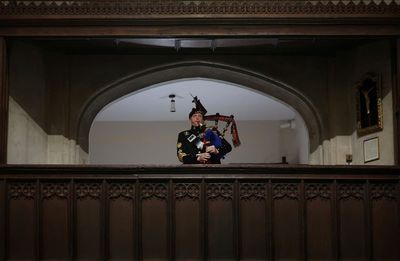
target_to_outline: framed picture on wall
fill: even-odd
[[[357,132],[358,136],[363,136],[372,133],[380,131],[383,129],[382,101],[381,88],[380,78],[377,74],[369,73],[368,72],[362,80],[356,83],[356,98],[357,120]]]
[[[375,138],[368,139],[363,142],[364,158],[364,163],[374,161],[379,159],[380,158],[379,138],[377,137],[373,137]]]

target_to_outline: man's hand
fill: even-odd
[[[202,163],[206,163],[208,159],[210,159],[211,156],[209,152],[208,154],[207,152],[205,153],[197,154],[197,161],[201,162]]]
[[[206,148],[206,152],[209,153],[214,154],[218,154],[219,152],[217,148],[213,145],[211,146],[207,146]]]

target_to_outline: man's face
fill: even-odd
[[[203,124],[203,115],[200,113],[195,113],[191,116],[190,121],[193,126],[197,127],[201,124]]]

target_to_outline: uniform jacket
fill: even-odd
[[[191,129],[180,132],[178,136],[177,147],[177,154],[178,158],[182,163],[187,164],[202,164],[197,161],[197,154],[205,152],[205,148],[203,145],[203,130],[199,127],[195,127],[193,125]],[[221,163],[220,159],[232,150],[231,146],[226,140],[222,138],[222,146],[217,148],[219,152],[218,154],[211,154],[210,163],[215,164],[219,164]]]

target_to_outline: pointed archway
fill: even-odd
[[[250,88],[276,98],[287,104],[297,111],[304,120],[308,130],[310,146],[310,152],[316,151],[322,140],[322,128],[320,116],[313,105],[306,96],[294,88],[282,82],[261,74],[241,68],[228,65],[201,61],[190,61],[165,65],[151,68],[129,76],[102,88],[87,101],[83,110],[80,115],[77,133],[76,134],[78,143],[86,150],[88,149],[88,138],[91,125],[96,116],[104,106],[117,99],[123,96],[150,86],[164,82],[181,79],[199,77],[219,80],[236,84]]]

